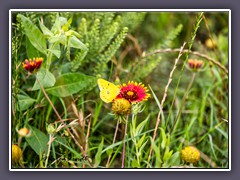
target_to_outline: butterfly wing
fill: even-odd
[[[100,91],[100,97],[104,102],[108,103],[110,102],[119,94],[120,90],[117,86],[112,83],[107,81],[103,79],[98,79],[98,84]]]

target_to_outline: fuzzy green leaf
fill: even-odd
[[[44,88],[52,87],[55,84],[56,80],[53,74],[46,69],[42,68],[41,67],[40,71],[38,71],[37,75],[36,75],[40,82]],[[37,90],[41,89],[40,88],[39,84],[36,80],[35,83],[32,89],[32,91]]]
[[[66,73],[56,79],[56,82],[54,86],[50,88],[46,89],[47,93],[51,94],[58,97],[64,97],[69,96],[75,93],[84,93],[90,90],[94,87],[96,86],[96,78],[92,76],[90,76],[80,73]]]
[[[29,40],[36,49],[45,54],[47,54],[46,51],[46,41],[44,36],[40,30],[39,30],[37,26],[32,23],[29,19],[24,16],[20,14],[18,14],[19,19],[20,18],[25,31],[26,35],[29,39]]]
[[[31,135],[30,137],[26,137],[26,140],[32,149],[39,155],[44,154],[42,153],[47,153],[47,145],[49,138],[48,140],[48,136],[36,128],[34,127],[30,127],[31,131]]]

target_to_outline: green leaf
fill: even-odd
[[[32,44],[29,40],[30,39],[26,38],[26,50],[28,59],[32,59],[37,57],[41,57],[40,53]]]
[[[40,82],[44,88],[52,87],[55,84],[56,80],[53,74],[46,69],[42,68],[41,67],[40,71],[37,72],[37,75],[36,75]],[[32,89],[32,91],[37,90],[41,89],[40,88],[39,84],[36,80],[35,83]]]
[[[163,157],[163,161],[166,162],[171,156],[173,152],[173,150],[170,151],[169,146],[167,146],[165,150],[164,156]]]
[[[157,146],[151,137],[150,138],[152,147],[154,152],[155,152],[156,158],[156,162],[155,167],[160,167],[162,162],[160,155],[160,148],[158,147]]]
[[[32,23],[29,19],[24,16],[20,14],[18,14],[18,16],[21,20],[23,27],[25,31],[26,35],[29,39],[29,40],[34,47],[41,52],[45,54],[47,54],[46,49],[46,41],[44,36],[40,30],[39,30],[37,26]]]
[[[56,82],[54,86],[50,88],[46,89],[46,90],[48,93],[58,97],[64,97],[69,96],[75,93],[80,93],[82,94],[90,90],[94,87],[96,86],[96,81],[97,81],[95,77],[86,75],[81,73],[66,73],[56,79]]]
[[[102,151],[103,147],[104,139],[103,137],[102,140],[98,147],[98,150],[95,156],[95,162],[94,166],[96,167],[100,164],[101,160]]]
[[[167,141],[166,135],[164,129],[162,128],[160,128],[162,140],[161,144],[161,148],[164,149],[166,145]]]
[[[47,50],[54,54],[57,58],[60,58],[61,54],[60,45],[58,44],[56,44],[51,46],[54,46]]]
[[[43,23],[39,21],[39,24],[41,29],[43,33],[46,37],[51,37],[55,35],[43,24]]]
[[[138,125],[135,131],[135,135],[136,135],[140,134],[144,126],[149,119],[149,115],[147,118]]]
[[[178,152],[176,152],[168,159],[167,160],[163,165],[164,168],[167,168],[173,166],[179,165],[180,161],[180,153]]]
[[[85,46],[86,45],[82,43],[78,38],[74,36],[70,36],[69,41],[69,46],[74,48],[81,49],[85,51],[86,51],[89,49]]]
[[[72,22],[72,18],[70,18],[67,22],[67,23],[62,26],[63,31],[68,31],[69,27],[70,26]]]
[[[143,142],[145,139],[146,134],[144,134],[138,141],[137,146],[140,147],[141,147]]]
[[[134,168],[140,168],[140,165],[136,159],[133,159],[131,163],[131,166]]]
[[[26,140],[30,146],[38,155],[42,155],[43,153],[47,153],[47,146],[48,148],[47,144],[49,140],[48,136],[36,128],[31,126],[29,127],[31,131],[31,135],[30,137],[26,137]]]
[[[67,38],[64,34],[61,34],[53,36],[48,39],[50,43],[60,43],[64,45],[66,45],[67,39]]]
[[[26,95],[24,95],[18,94],[17,96],[18,100],[19,110],[22,111],[26,110],[27,109],[35,102],[36,102],[36,100]]]

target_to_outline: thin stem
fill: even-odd
[[[52,135],[50,134],[49,135],[48,151],[47,156],[45,163],[45,168],[47,168],[48,161],[50,154],[50,150],[53,139]]]
[[[124,146],[126,146],[125,139],[126,141],[127,132],[128,118],[128,116],[127,116],[125,124],[124,136],[123,141],[123,145],[122,160],[122,164],[121,168],[124,168],[124,164],[125,156],[126,147]]]
[[[76,144],[77,144],[81,151],[84,157],[86,157],[88,162],[92,167],[93,165],[89,159],[86,155],[83,148],[82,147],[73,135],[69,129],[66,125],[64,121],[62,119],[58,112],[52,103],[46,92],[43,87],[37,76],[35,76],[37,81],[38,82],[40,87],[44,94],[46,98],[52,107],[58,118],[66,129],[67,131],[73,139]]]
[[[118,119],[116,126],[113,140],[112,144],[114,144],[115,143],[118,130],[119,126],[120,119]],[[111,153],[108,157],[108,158],[106,166],[108,169],[110,161],[111,157],[112,154]]]
[[[87,133],[85,142],[85,146],[84,151],[87,152],[88,148],[88,141],[90,133],[91,125],[91,119],[89,119]],[[85,168],[85,164],[84,163],[82,167]]]
[[[181,115],[182,110],[184,106],[184,104],[186,100],[186,98],[193,83],[196,75],[196,73],[193,73],[191,80],[188,85],[187,89],[184,95],[183,99],[181,103],[180,110],[179,110],[175,120],[172,127],[171,128],[170,132],[169,134],[175,133],[174,132],[178,124],[180,115]]]

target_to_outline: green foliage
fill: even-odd
[[[217,63],[210,63],[206,56],[215,60],[226,68],[228,64],[228,14],[224,13],[150,12],[14,12],[12,16],[12,90],[11,143],[19,143],[23,151],[24,166],[28,168],[44,167],[53,168],[118,168],[122,166],[122,159],[125,159],[124,168],[172,168],[188,166],[202,168],[229,168],[229,152],[228,121],[229,117],[228,96],[228,75],[224,73]],[[126,125],[121,123],[116,127],[117,117],[111,113],[111,103],[107,104],[99,100],[99,91],[97,87],[97,77],[102,77],[116,84],[132,81],[142,82],[150,90],[151,98],[139,104],[131,104],[132,112],[124,118],[128,120],[126,136],[124,132]],[[194,145],[206,156],[208,160],[201,158],[197,164],[189,164],[181,160],[181,151],[183,147],[188,145]],[[21,65],[24,59],[28,59],[41,56],[44,60],[42,66],[37,73],[28,73]],[[186,68],[188,58],[204,60],[204,68],[196,74],[195,78],[188,91],[188,87],[193,73]],[[181,56],[170,79],[169,75],[179,54],[179,49],[184,42],[189,42],[184,51],[190,51]],[[32,133],[30,137],[19,138],[16,127],[29,127]],[[209,47],[205,42],[208,38],[216,41],[215,46]],[[155,127],[158,117],[160,121],[154,140]],[[201,58],[195,54],[191,54],[190,50],[198,52]],[[37,77],[47,95],[41,90]],[[167,95],[164,103],[160,104],[164,95]],[[49,134],[54,138],[52,144],[49,140]],[[123,155],[124,142],[126,149]],[[153,152],[149,157],[151,147]],[[52,127],[51,134],[48,127]],[[17,164],[13,166],[21,167]]]
[[[26,139],[26,140],[31,148],[39,155],[43,155],[43,153],[47,153],[47,146],[48,140],[48,136],[36,128],[34,127],[30,127],[31,132],[31,136],[27,138]]]
[[[47,70],[43,68],[42,68],[37,72],[36,76],[41,83],[44,88],[46,88],[54,86],[54,85],[56,81],[56,80],[53,74]],[[40,88],[39,84],[36,80],[33,86],[32,91],[37,90],[41,89]]]
[[[48,93],[58,97],[66,97],[71,95],[75,93],[83,94],[89,91],[94,87],[96,86],[96,78],[94,77],[85,75],[81,73],[68,73],[57,77],[56,82],[54,86],[46,89],[46,90]]]

